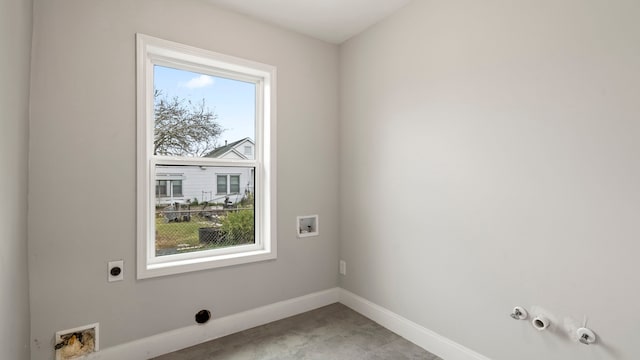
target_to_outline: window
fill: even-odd
[[[159,197],[167,197],[167,181],[163,180],[156,180],[156,196]]]
[[[137,138],[137,250],[137,278],[146,278],[272,259],[276,257],[275,196],[275,67],[138,34],[137,39],[137,89],[138,93]],[[254,145],[244,147],[244,159],[220,144],[247,139]]]
[[[232,194],[238,194],[240,191],[240,176],[236,175],[231,175],[229,176],[230,180],[230,188],[229,193]]]
[[[236,194],[240,193],[240,181],[241,175],[217,175],[217,194]],[[249,181],[249,178],[253,176],[247,176],[247,180]]]
[[[182,180],[173,180],[169,181],[165,180],[156,180],[156,198],[177,197],[182,197]]]
[[[227,176],[225,175],[218,175],[217,178],[217,194],[227,194]]]
[[[180,180],[174,180],[172,181],[171,182],[172,196],[177,197],[182,197],[182,181]]]

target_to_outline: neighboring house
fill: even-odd
[[[225,142],[225,145],[217,148],[213,150],[213,151],[206,155],[206,157],[218,158],[235,159],[254,159],[255,144],[249,137],[230,143]]]
[[[254,192],[254,169],[250,167],[216,167],[194,166],[180,166],[158,165],[156,169],[156,204],[184,203],[197,199],[199,203],[204,201],[218,203],[223,203],[227,197],[234,203],[239,202],[246,194]],[[255,152],[255,143],[249,138],[245,138],[217,148],[205,156],[208,157],[232,159],[253,159]]]

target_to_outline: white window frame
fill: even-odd
[[[136,39],[137,53],[137,262],[137,278],[142,279],[274,259],[277,257],[276,206],[276,67],[185,45],[137,33]],[[196,158],[153,155],[154,65],[166,66],[211,75],[256,83],[256,116],[254,160],[213,158]],[[225,248],[162,256],[155,256],[155,165],[184,165],[236,167],[255,167],[255,244],[243,245]]]

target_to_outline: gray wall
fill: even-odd
[[[343,287],[495,360],[640,359],[637,337],[640,332],[640,289],[637,285],[640,248],[640,141],[640,3],[636,1],[473,1],[417,1],[341,47],[341,255],[347,262],[348,274],[342,281]],[[514,305],[540,306],[560,319],[589,317],[589,324],[603,341],[592,348],[571,342],[562,332],[536,332],[529,323],[515,321],[507,317]]]
[[[0,198],[2,202],[0,209],[0,242],[2,246],[0,253],[0,346],[2,358],[21,360],[29,359],[29,291],[27,257],[27,205],[29,102],[30,64],[33,2],[28,0],[2,0],[0,4],[0,60],[0,167]]]
[[[635,346],[638,331],[640,295],[634,276],[640,269],[637,262],[640,206],[638,150],[640,81],[640,9],[635,2],[557,1],[418,1],[342,46],[339,60],[337,48],[194,1],[126,1],[36,0],[29,186],[29,238],[32,359],[52,359],[51,343],[54,331],[100,321],[102,348],[188,325],[199,308],[209,308],[218,317],[335,286],[339,234],[342,254],[349,267],[341,286],[494,359],[633,359],[640,356]],[[278,66],[278,102],[279,258],[274,261],[147,280],[135,281],[135,83],[134,32],[140,32]],[[0,50],[16,56],[2,59],[2,104],[2,167],[17,177],[2,177],[4,199],[2,237],[9,244],[1,254],[2,324],[2,346],[18,359],[29,358],[13,335],[28,333],[27,281],[25,277],[27,112],[30,27],[30,5],[12,0],[2,12],[3,35]],[[589,317],[589,325],[601,336],[601,344],[592,348],[571,343],[559,330],[541,333],[506,316],[514,305],[542,306],[560,319]],[[320,213],[321,237],[296,241],[293,231],[296,214]],[[125,259],[125,282],[106,283],[106,261]],[[340,230],[337,234],[338,179],[340,184]],[[341,93],[341,122],[338,126],[338,87]]]
[[[0,348],[2,352],[2,358],[21,360],[29,359],[29,282],[27,262],[27,184],[29,133],[29,70],[31,59],[31,30],[33,14],[33,2],[21,0],[0,1],[0,72],[0,168],[2,172],[0,179],[0,198],[2,202],[0,209],[0,242],[2,246],[0,253],[0,320]]]
[[[50,359],[53,355],[51,343],[55,331],[100,321],[100,346],[104,348],[192,324],[196,310],[207,308],[218,317],[334,287],[336,283],[338,248],[337,214],[338,206],[338,98],[338,51],[337,47],[221,10],[202,1],[126,0],[85,1],[81,0],[37,0],[35,4],[34,47],[30,159],[30,259],[32,334],[32,359]],[[278,68],[278,260],[140,281],[135,280],[135,32],[137,32],[274,65]],[[295,236],[295,216],[318,212],[322,219],[321,237],[299,241]],[[107,284],[107,261],[121,258],[125,260],[125,281]]]

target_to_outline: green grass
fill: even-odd
[[[156,218],[156,248],[162,249],[169,248],[174,248],[181,244],[186,244],[190,246],[199,245],[199,228],[204,227],[211,227],[211,222],[201,221],[194,216],[190,222],[175,222],[165,223],[164,218]]]
[[[221,217],[221,230],[228,234],[226,240],[220,243],[200,243],[199,234],[199,229],[214,227],[215,223],[195,215],[191,217],[191,221],[185,222],[165,222],[165,218],[161,216],[156,217],[155,222],[155,240],[156,250],[166,250],[170,253],[174,253],[174,251],[185,252],[232,246],[249,243],[253,242],[254,227],[253,210],[245,211],[230,212],[225,217]]]

